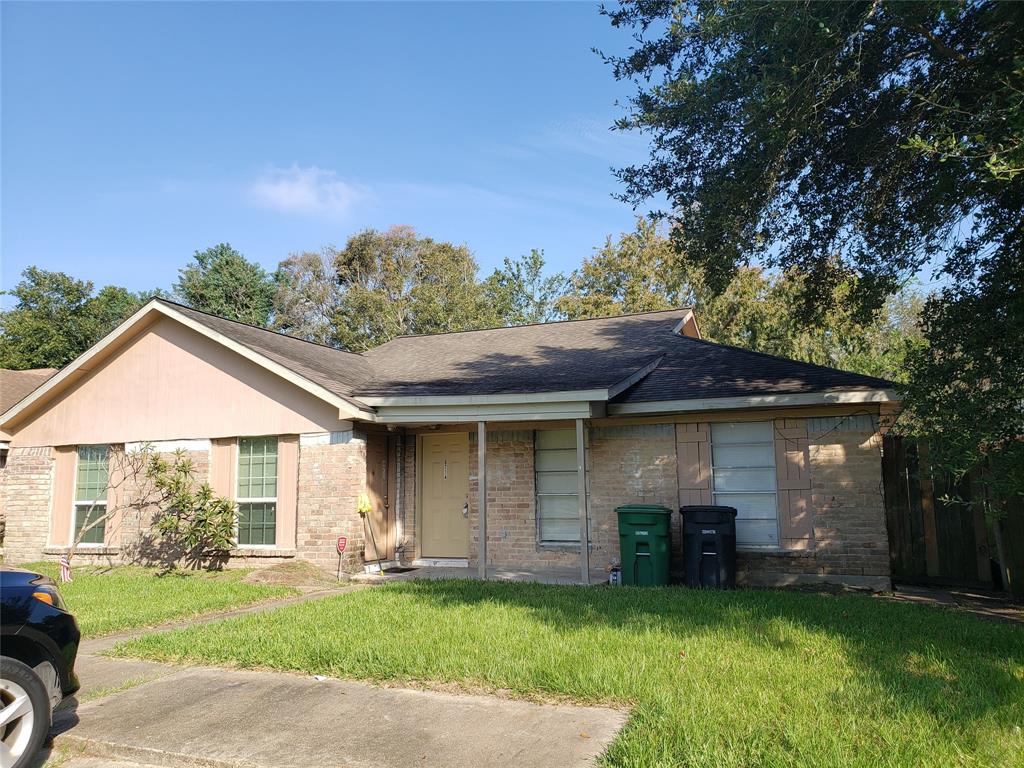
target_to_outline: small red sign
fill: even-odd
[[[347,546],[347,537],[342,536],[337,538],[337,550],[339,554],[343,554]]]

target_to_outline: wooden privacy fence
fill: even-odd
[[[895,435],[886,435],[884,439],[883,463],[883,485],[893,578],[896,582],[993,589],[1004,588],[996,563],[997,551],[992,528],[986,519],[981,506],[945,500],[954,497],[968,502],[978,490],[970,475],[958,483],[930,472],[927,460],[927,446]],[[1002,526],[1004,556],[1010,571],[1010,587],[1015,594],[1024,594],[1024,500],[1015,499]]]

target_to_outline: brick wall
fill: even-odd
[[[618,522],[614,509],[624,504],[635,503],[659,504],[676,510],[678,493],[675,436],[675,427],[671,424],[644,424],[593,428],[589,430],[588,473],[589,505],[592,545],[591,566],[603,569],[613,561],[619,562]],[[678,515],[673,513],[672,520],[674,541],[678,541]]]
[[[674,431],[672,424],[589,428],[587,458],[591,548],[590,561],[592,570],[602,570],[619,558],[618,531],[615,507],[632,502],[657,503],[673,508],[677,494]],[[579,545],[549,545],[539,543],[536,514],[533,430],[492,430],[488,434],[488,560],[490,565],[501,566],[576,568],[579,564]],[[471,566],[476,564],[479,542],[477,448],[474,434],[470,443]]]
[[[532,430],[508,430],[492,429],[487,434],[487,494],[488,564],[497,566],[563,567],[579,565],[578,547],[540,545],[538,539],[535,506],[534,471],[534,443]],[[470,563],[474,568],[478,562],[479,524],[478,503],[479,495],[478,451],[475,433],[471,433],[469,450],[470,502]]]
[[[741,553],[738,559],[738,577],[741,583],[770,585],[800,583],[831,582],[882,589],[890,588],[890,568],[881,479],[881,437],[869,421],[854,417],[850,419],[834,418],[808,419],[809,455],[811,482],[811,509],[813,516],[813,537],[809,550],[779,554]]]
[[[49,534],[50,520],[50,499],[54,461],[51,448],[28,447],[24,448],[14,447],[10,451],[6,468],[0,471],[0,509],[5,519],[4,557],[6,562],[17,563],[40,559]]]
[[[338,568],[337,540],[338,536],[348,536],[348,543],[341,565],[343,570],[351,572],[363,569],[364,529],[363,522],[356,510],[358,495],[365,485],[366,475],[366,442],[358,438],[352,438],[344,442],[331,442],[324,444],[303,444],[300,440],[297,536],[296,549],[299,557],[331,570]]]

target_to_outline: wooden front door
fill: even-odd
[[[395,454],[396,437],[378,433],[370,433],[367,437],[366,460],[366,489],[373,509],[364,521],[365,551],[365,561],[390,560],[395,558],[395,536],[396,532],[395,509],[396,477]]]
[[[468,432],[444,434],[427,434],[422,436],[421,487],[421,556],[425,558],[467,558],[469,553],[468,486],[469,460]]]

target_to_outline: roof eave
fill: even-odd
[[[823,405],[872,404],[900,402],[899,393],[891,389],[870,390],[847,390],[807,393],[749,395],[717,398],[699,398],[621,403],[608,404],[608,416],[643,415],[647,414],[692,412]]]

